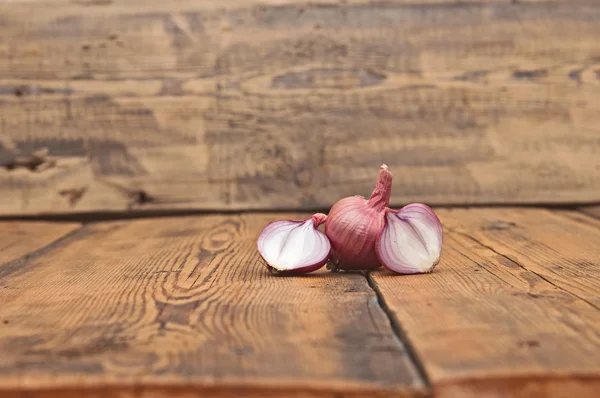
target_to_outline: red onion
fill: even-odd
[[[431,208],[423,204],[410,204],[399,210],[388,209],[392,183],[392,175],[386,165],[382,165],[374,191],[368,200],[361,196],[348,197],[337,202],[332,208],[328,216],[318,213],[305,220],[283,220],[272,222],[263,229],[258,240],[258,250],[272,272],[298,274],[311,272],[322,267],[330,258],[332,270],[371,270],[383,266],[396,273],[409,274],[430,272],[439,263],[442,247],[442,229],[440,221]],[[316,228],[326,221],[325,235]]]
[[[328,217],[320,212],[305,220],[282,220],[272,222],[265,227],[259,236],[257,244],[259,252],[268,265],[269,270],[274,273],[299,274],[311,272],[320,268],[327,262],[331,248],[330,242],[324,234],[316,229]]]
[[[423,204],[410,204],[397,211],[391,210],[386,213],[385,225],[377,241],[376,249],[379,260],[388,269],[396,273],[409,274],[430,272],[439,263],[442,247],[442,229],[440,221],[431,208]]]
[[[346,270],[368,270],[377,268],[381,265],[377,257],[375,246],[377,238],[384,226],[384,220],[390,197],[392,182],[392,175],[386,165],[382,165],[379,172],[379,177],[373,192],[368,200],[361,196],[355,196],[342,199],[333,205],[328,216],[325,227],[325,233],[331,242],[332,250],[332,268]]]

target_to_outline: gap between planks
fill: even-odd
[[[256,209],[234,209],[230,210],[224,209],[168,209],[164,210],[150,209],[135,209],[124,211],[65,212],[57,213],[22,214],[6,215],[0,214],[0,222],[11,221],[42,221],[62,223],[87,223],[122,220],[132,220],[136,219],[193,216],[222,215],[263,214],[277,214],[298,212],[299,208],[284,208]],[[567,210],[578,211],[596,218],[600,218],[600,206],[599,202],[581,203],[564,203],[560,204],[543,202],[533,203],[505,202],[507,203],[467,203],[463,204],[443,203],[436,205],[434,209],[478,209],[509,208],[507,207],[530,209],[543,208],[553,210]],[[329,213],[329,207],[301,208],[302,213]],[[400,208],[401,204],[394,208]]]
[[[407,339],[415,349],[427,372],[436,397],[449,398],[510,396],[529,397],[562,397],[566,396],[595,397],[600,385],[600,343],[595,336],[599,328],[598,313],[600,298],[599,272],[600,256],[600,221],[580,212],[538,209],[509,208],[505,209],[443,209],[438,212],[445,229],[445,240],[441,266],[429,276],[421,275],[398,278],[380,270],[369,273],[370,282],[385,299],[388,315],[406,330]]]

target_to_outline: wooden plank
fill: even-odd
[[[600,222],[587,216],[585,221],[574,221],[573,217],[580,216],[578,212],[523,209],[515,208],[501,208],[476,211],[454,210],[444,213],[448,228],[455,228],[497,251],[512,261],[523,266],[564,290],[583,299],[600,308],[600,249]]]
[[[600,206],[587,206],[579,208],[579,212],[580,211],[588,215],[596,218],[600,218]]]
[[[0,221],[0,275],[7,271],[9,266],[5,264],[13,260],[17,260],[54,242],[80,227],[80,223],[39,222],[35,221]]]
[[[575,221],[573,212],[554,212],[536,209],[467,209],[439,210],[439,215],[444,226],[445,240],[441,262],[432,274],[401,277],[381,271],[371,273],[372,282],[380,292],[392,315],[400,323],[429,376],[436,397],[567,397],[596,397],[600,388],[600,277],[600,222]]]
[[[0,279],[11,289],[0,290],[0,317],[5,323],[0,329],[0,396],[27,392],[44,397],[106,396],[133,397],[201,396],[206,397],[272,397],[281,395],[304,397],[410,397],[426,395],[427,390],[363,275],[322,272],[303,277],[273,277],[260,262],[256,246],[257,235],[265,224],[275,218],[299,215],[245,215],[160,218],[90,224],[61,244],[60,248],[29,259],[19,272]]]
[[[26,214],[157,209],[303,209],[327,207],[343,196],[370,193],[378,165],[386,162],[397,174],[392,202],[477,203],[591,202],[600,200],[599,150],[600,100],[600,5],[596,2],[421,1],[300,3],[287,0],[257,2],[67,0],[12,2],[0,4],[0,149],[0,214]]]

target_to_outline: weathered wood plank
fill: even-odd
[[[52,243],[71,232],[80,227],[79,223],[38,222],[14,221],[0,221],[0,275],[4,273],[8,267],[5,263],[18,259],[30,253],[40,249]]]
[[[441,262],[431,275],[395,276],[382,271],[373,272],[370,277],[384,299],[394,317],[398,320],[428,373],[436,397],[454,397],[458,398],[511,396],[526,397],[596,397],[600,387],[600,277],[600,223],[577,221],[570,216],[575,214],[533,209],[493,209],[440,210],[439,214],[445,230],[444,252]]]
[[[27,391],[44,396],[105,396],[110,393],[124,397],[219,396],[277,396],[281,394],[303,397],[360,397],[423,396],[426,388],[398,340],[365,277],[360,274],[341,275],[323,272],[303,277],[274,277],[260,263],[255,241],[263,226],[278,215],[244,215],[151,219],[90,224],[62,243],[60,248],[29,259],[17,273],[2,277],[1,282],[9,288],[0,290],[0,319],[5,320],[0,330],[0,395]]]
[[[575,221],[573,217],[581,217],[578,212],[564,211],[538,210],[515,208],[484,209],[476,211],[456,209],[442,213],[447,223],[447,228],[454,228],[459,232],[466,233],[474,239],[505,256],[507,260],[523,266],[564,290],[583,299],[600,309],[600,222],[587,216],[585,221]]]
[[[188,208],[205,209],[315,208],[329,206],[342,196],[370,193],[376,168],[384,162],[397,172],[393,204],[422,200],[431,204],[474,203],[592,202],[600,200],[599,152],[600,98],[600,5],[596,2],[469,2],[431,1],[298,3],[293,1],[253,2],[172,1],[85,1],[67,2],[31,1],[0,4],[0,171],[0,214],[105,211]],[[34,156],[42,148],[48,148],[48,156]]]
[[[580,211],[590,216],[600,219],[600,206],[587,206],[579,208]]]

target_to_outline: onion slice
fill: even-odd
[[[275,221],[267,225],[260,234],[257,243],[258,249],[262,257],[268,265],[269,270],[274,273],[299,274],[311,272],[320,268],[327,262],[331,249],[329,240],[324,233],[316,229],[327,217],[319,212],[306,220],[285,220]]]
[[[376,249],[379,260],[389,270],[397,273],[406,274],[424,273],[431,272],[440,260],[442,245],[442,227],[438,218],[431,208],[423,204],[410,204],[397,211],[389,210],[386,214],[385,225],[377,240]]]

